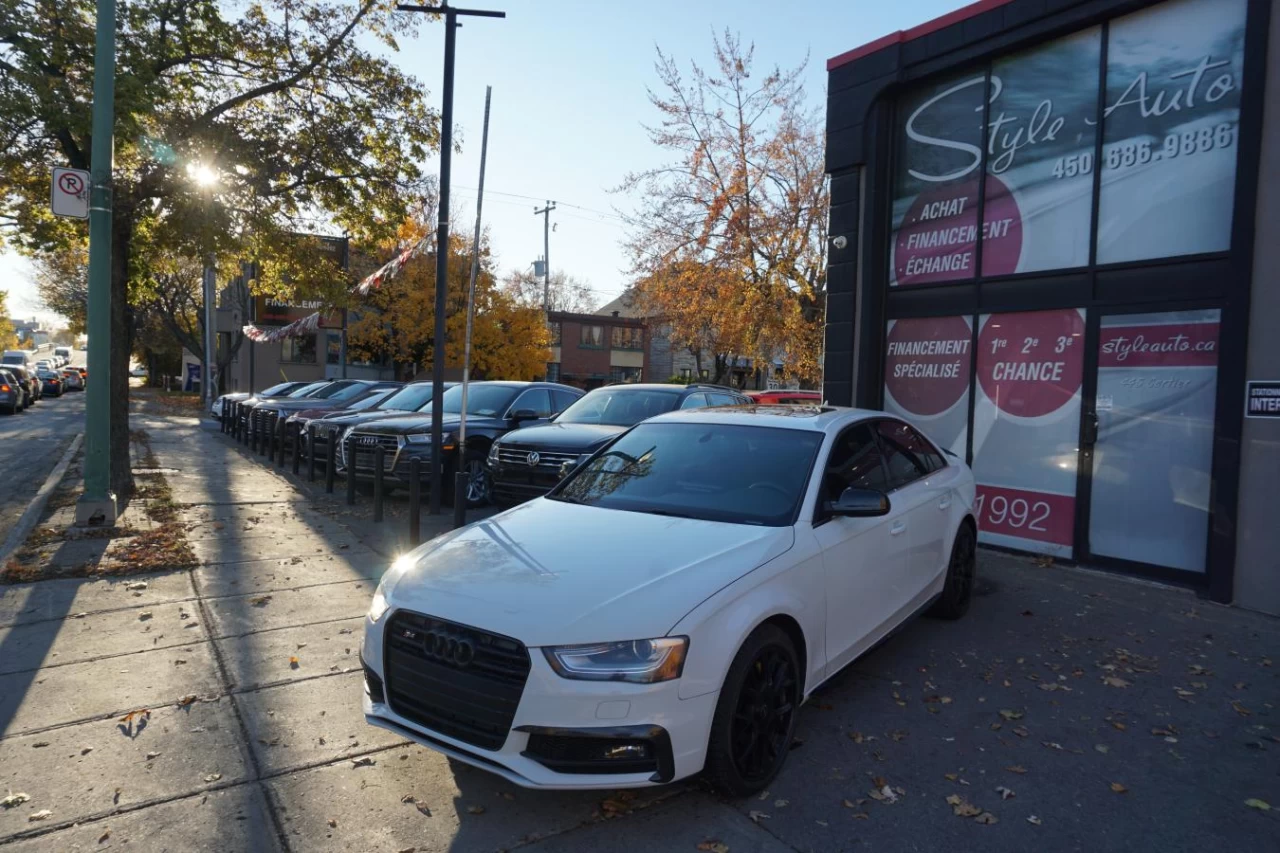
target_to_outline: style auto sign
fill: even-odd
[[[1093,163],[1098,130],[1097,82],[1100,35],[1096,28],[1061,41],[1075,40],[1073,62],[1052,76],[1035,56],[1020,55],[996,63],[990,75],[976,74],[943,86],[905,114],[895,212],[901,216],[893,242],[893,285],[911,285],[970,278],[977,274],[978,236],[983,238],[981,275],[998,275],[1019,272],[1023,254],[1062,236],[1041,232],[1038,245],[1025,231],[1069,197],[1082,197],[1079,228],[1088,230],[1088,196],[1095,164],[1107,171],[1102,180],[1164,161],[1167,169],[1192,170],[1191,157],[1234,146],[1240,83],[1235,70],[1241,59],[1229,46],[1242,21],[1233,20],[1237,0],[1186,0],[1157,6],[1115,23],[1103,114],[1105,127],[1102,163]],[[1125,49],[1120,37],[1158,18],[1160,24],[1188,33],[1182,44],[1136,53]],[[985,166],[986,185],[981,225],[977,215],[979,187]],[[1150,213],[1149,202],[1126,208],[1125,217]],[[1203,21],[1217,9],[1223,13],[1206,34]],[[1167,183],[1168,171],[1133,183]],[[1142,191],[1142,186],[1128,185],[1125,192]]]

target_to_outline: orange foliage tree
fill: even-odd
[[[436,277],[434,244],[423,253],[409,261],[399,275],[369,292],[359,305],[353,304],[348,339],[354,358],[374,359],[386,355],[409,373],[430,369],[435,352],[433,339]],[[550,356],[550,336],[542,310],[522,305],[497,285],[486,242],[481,248],[481,264],[476,283],[471,362],[473,378],[486,379],[530,380],[545,373]],[[450,241],[446,360],[446,366],[462,368],[465,336],[467,291],[472,260],[469,241],[455,235]],[[426,219],[407,222],[401,229],[401,239],[414,242],[432,230]],[[385,247],[357,264],[369,267],[360,274],[372,271],[392,253],[393,247]]]
[[[785,71],[776,68],[759,80],[752,77],[754,48],[728,33],[714,41],[714,72],[693,63],[687,79],[674,59],[658,50],[658,87],[648,94],[662,121],[646,128],[652,142],[672,156],[670,163],[628,175],[618,189],[638,199],[627,242],[636,278],[635,297],[642,309],[669,324],[673,343],[715,356],[715,378],[722,381],[734,356],[754,358],[759,365],[781,360],[784,371],[809,383],[818,380],[825,304],[828,185],[823,171],[824,139],[818,115],[807,108],[800,78],[804,65]]]

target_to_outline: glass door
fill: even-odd
[[[1090,555],[1203,574],[1207,548],[1220,310],[1202,310],[1101,315],[1098,322],[1096,390],[1091,411],[1085,414],[1083,442],[1093,452],[1087,530]]]

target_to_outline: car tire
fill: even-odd
[[[791,746],[802,694],[802,676],[797,653],[789,636],[777,626],[765,624],[757,628],[742,645],[730,666],[721,690],[713,719],[704,769],[704,777],[718,792],[733,797],[745,797],[763,790],[775,777],[783,765]]]
[[[940,596],[928,611],[928,615],[939,618],[953,620],[961,618],[969,608],[976,571],[976,537],[972,525],[966,521],[961,524],[954,541],[943,590]]]
[[[492,479],[487,467],[487,449],[474,448],[467,451],[464,457],[465,472],[468,476],[468,487],[466,504],[468,509],[480,508],[489,504],[492,500]],[[452,487],[452,481],[448,486]]]

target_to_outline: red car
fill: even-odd
[[[819,405],[823,402],[821,392],[804,390],[767,390],[763,391],[748,392],[748,396],[752,398],[756,403],[769,405],[784,404],[811,405]]]

